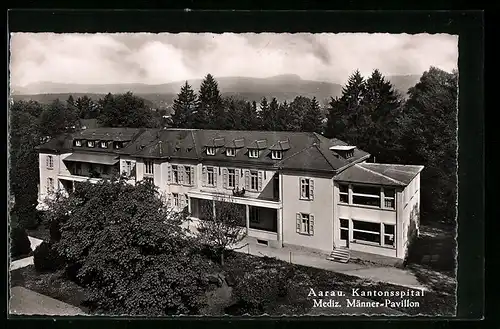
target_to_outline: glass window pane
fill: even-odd
[[[349,220],[347,219],[340,219],[340,227],[344,228],[348,228],[349,226]]]
[[[340,239],[343,240],[348,240],[348,230],[345,230],[341,229],[340,234]]]
[[[395,190],[393,189],[384,188],[384,195],[387,197],[394,197],[395,194]]]
[[[394,234],[394,227],[396,226],[392,225],[384,224],[384,230],[385,234]]]
[[[367,194],[372,195],[380,195],[380,189],[379,187],[365,186],[353,186],[353,193]]]
[[[348,193],[348,185],[340,184],[339,185],[339,191],[342,193]]]
[[[353,231],[353,238],[356,240],[367,241],[369,242],[380,243],[380,234],[374,234],[363,232]]]
[[[394,237],[393,235],[389,236],[390,235],[384,235],[384,243],[385,245],[394,246]]]
[[[381,232],[380,231],[380,224],[376,223],[366,222],[353,220],[353,228],[355,229],[369,231],[377,233]]]
[[[348,195],[344,194],[341,194],[339,195],[340,199],[339,197],[340,202],[344,203],[348,203]]]
[[[380,207],[380,198],[369,197],[353,195],[353,203],[356,204],[362,205],[375,206]]]

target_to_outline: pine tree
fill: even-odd
[[[329,138],[337,138],[341,139],[345,136],[346,126],[346,121],[347,115],[343,110],[344,108],[341,103],[338,97],[334,98],[332,97],[329,102],[325,132],[325,136]]]
[[[70,95],[67,100],[66,103],[67,101],[68,106],[75,106],[75,101],[72,95]]]
[[[256,106],[254,107],[252,103],[248,102],[245,102],[241,116],[241,122],[242,126],[241,129],[244,130],[257,130],[259,129],[257,116]]]
[[[267,131],[271,130],[271,123],[269,118],[270,116],[270,106],[268,102],[266,97],[262,98],[262,99],[260,103],[258,115],[259,115],[260,127],[261,130]]]
[[[195,117],[195,121],[197,126],[196,128],[214,129],[221,129],[226,123],[226,114],[224,110],[224,106],[217,82],[211,74],[208,74],[201,83],[198,100],[197,113]]]
[[[302,118],[307,112],[310,106],[311,102],[309,98],[302,96],[297,96],[290,104],[289,108],[286,114],[284,121],[286,126],[285,130],[290,131],[301,131],[302,127]]]
[[[322,115],[320,107],[316,97],[314,97],[310,100],[310,104],[303,117],[302,120],[301,130],[308,132],[316,132],[321,133],[323,129],[322,128],[323,124],[322,119]]]
[[[180,92],[175,100],[174,99],[172,121],[173,127],[180,128],[192,128],[193,123],[192,121],[196,111],[197,101],[195,93],[190,85],[186,82],[181,88]]]

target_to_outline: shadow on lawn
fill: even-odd
[[[432,224],[422,225],[420,229],[420,235],[411,247],[409,251],[407,262],[407,266],[416,276],[419,281],[436,291],[455,295],[456,278],[455,271],[456,267],[455,256],[456,252],[455,227],[450,225],[434,223]]]

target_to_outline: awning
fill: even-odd
[[[91,163],[109,165],[113,165],[119,162],[118,155],[96,154],[73,153],[66,158],[62,160],[65,161],[80,162]]]

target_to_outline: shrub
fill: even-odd
[[[18,225],[13,225],[15,226],[11,227],[10,236],[11,257],[17,258],[23,256],[27,256],[31,251],[31,244],[25,229]]]
[[[61,267],[63,263],[61,258],[57,252],[53,247],[51,243],[43,242],[34,250],[34,263],[35,269],[39,272],[50,272],[55,271]]]
[[[236,303],[239,307],[238,313],[243,314],[261,314],[265,312],[267,307],[276,300],[279,296],[284,294],[283,287],[280,287],[279,283],[281,278],[279,273],[270,269],[263,270],[260,270],[250,274],[251,273],[246,274],[243,280],[237,280],[233,290],[233,295],[237,297]]]

